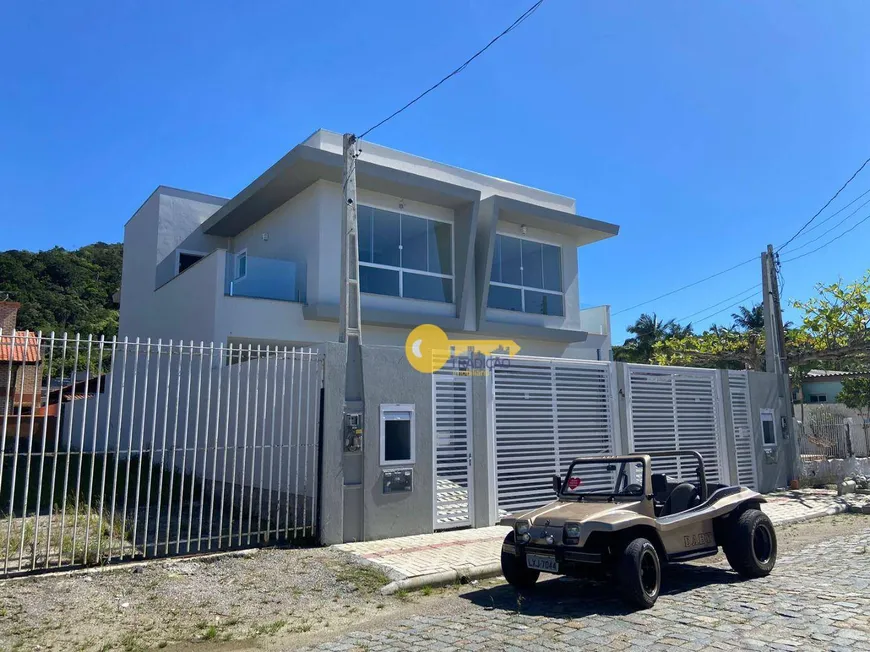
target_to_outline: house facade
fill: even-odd
[[[843,380],[866,377],[870,374],[862,372],[814,369],[807,372],[803,377],[799,394],[796,389],[793,393],[794,402],[799,402],[808,403],[812,404],[837,403],[837,398],[843,388]]]
[[[365,343],[402,346],[410,329],[425,322],[439,326],[452,337],[511,338],[519,344],[523,355],[599,360],[610,359],[610,306],[581,309],[576,248],[616,235],[618,226],[577,215],[575,200],[364,142],[357,162],[361,307]],[[125,225],[119,336],[252,344],[304,345],[337,340],[340,290],[342,135],[318,130],[230,200],[160,186]]]
[[[20,303],[3,300],[0,304],[0,422],[5,422],[9,428],[8,420],[23,414],[29,414],[42,406],[42,357],[37,334],[26,330],[16,331],[16,324]]]

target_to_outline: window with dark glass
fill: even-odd
[[[184,252],[178,252],[177,264],[179,274],[183,272],[204,257],[204,254],[200,254]]]
[[[562,290],[561,263],[561,250],[558,246],[497,234],[493,259],[487,307],[531,313],[560,316],[564,316],[564,300]]]
[[[358,208],[359,233],[360,287],[361,292],[442,302],[453,302],[453,277],[452,226],[448,223],[361,205]]]

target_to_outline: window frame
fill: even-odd
[[[183,271],[185,271],[210,254],[206,252],[183,249],[175,249],[175,265],[174,270],[177,277],[182,271],[180,267],[180,259],[182,255],[198,256],[198,260],[187,267]]]
[[[247,262],[248,255],[247,248],[244,248],[234,254],[233,269],[233,282],[242,280],[247,277],[248,261]],[[240,275],[239,272],[239,262],[241,259],[244,255],[245,263],[245,273]]]
[[[542,314],[546,317],[565,317],[565,300],[564,271],[563,264],[564,260],[563,248],[561,244],[543,239],[505,232],[496,229],[496,238],[493,245],[493,256],[489,272],[489,286],[501,287],[519,290],[521,299],[521,310],[517,311],[503,308],[492,307],[492,309],[510,312],[520,312],[524,314],[539,315],[542,313],[526,312],[526,290],[560,297],[562,301],[562,315],[556,315]],[[515,239],[521,243],[525,241],[556,247],[559,252],[559,284],[562,289],[558,292],[546,289],[497,281],[492,281],[492,265],[495,261],[495,249],[498,245],[499,236],[507,237]],[[522,243],[520,249],[520,268],[522,272]],[[489,304],[489,294],[487,291],[487,308],[491,308]]]
[[[399,210],[372,202],[362,202],[358,204],[357,215],[361,208],[366,208],[391,212],[399,215],[399,247],[400,265],[396,266],[359,260],[359,266],[398,272],[399,288],[399,296],[369,292],[360,292],[367,295],[428,302],[437,304],[456,305],[456,266],[454,228],[454,222],[447,219],[408,211],[403,208]],[[446,224],[450,227],[450,237],[451,275],[404,267],[402,258],[403,246],[402,216],[406,216]],[[450,279],[451,285],[451,301],[445,302],[435,300],[404,296],[404,273],[417,274],[434,278]],[[370,249],[374,251],[373,240],[370,244]],[[372,228],[372,239],[374,236],[374,228]],[[357,249],[360,246],[358,241]]]
[[[379,461],[381,467],[398,467],[412,465],[416,463],[416,423],[415,404],[380,404],[379,409]],[[385,419],[385,413],[394,413],[397,412],[406,412],[410,414],[410,444],[409,448],[410,452],[408,459],[398,460],[385,460],[386,449],[385,442],[385,426],[387,419]]]

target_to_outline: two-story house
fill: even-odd
[[[619,226],[579,216],[573,199],[364,142],[357,164],[361,301],[365,343],[402,346],[411,328],[423,323],[436,324],[455,337],[510,337],[523,348],[520,354],[605,360],[610,358],[609,306],[581,309],[576,248],[616,235]],[[160,186],[126,224],[119,329],[121,336],[253,344],[305,344],[336,340],[338,332],[342,203],[342,135],[321,129],[291,151],[230,200]]]

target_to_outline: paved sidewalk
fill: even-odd
[[[509,529],[501,525],[483,528],[451,531],[366,542],[342,544],[334,547],[355,556],[363,563],[377,563],[395,582],[437,575],[445,580],[489,576],[498,574],[501,543]],[[850,507],[860,509],[862,505],[870,505],[870,496],[853,494],[839,497],[834,490],[804,489],[765,495],[768,501],[761,509],[778,525],[849,511]]]

